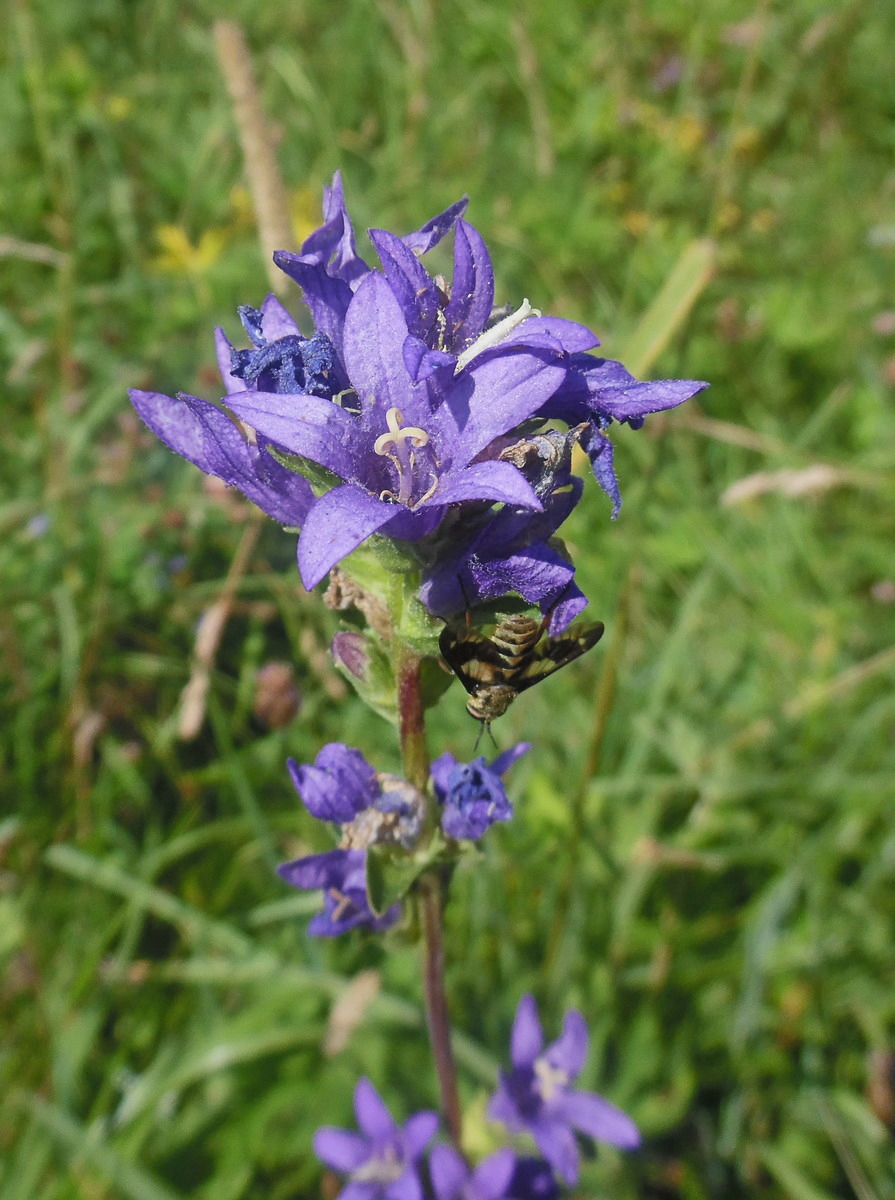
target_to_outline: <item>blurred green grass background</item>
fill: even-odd
[[[594,1036],[584,1082],[629,1109],[648,1137],[645,1151],[627,1160],[603,1150],[586,1166],[579,1197],[894,1197],[895,558],[893,554],[895,331],[895,97],[891,67],[895,9],[864,0],[697,7],[674,0],[539,5],[531,0],[350,0],[337,4],[11,0],[3,22],[0,365],[5,383],[0,556],[3,721],[0,766],[0,1194],[4,1200],[300,1198],[328,1194],[308,1148],[316,1125],[349,1123],[353,1082],[366,1072],[400,1116],[435,1101],[413,949],[354,938],[314,944],[302,933],[314,898],[284,893],[273,864],[328,843],[290,789],[284,758],[310,759],[328,739],[357,744],[383,769],[397,766],[391,730],[340,689],[324,653],[335,619],[298,587],[292,538],[214,490],[142,429],[125,400],[128,385],[217,396],[211,327],[237,335],[236,304],[258,304],[268,290],[228,97],[214,56],[213,21],[235,17],[247,34],[300,239],[318,221],[320,188],[341,166],[355,223],[408,231],[464,193],[495,258],[499,302],[521,299],[595,327],[607,352],[652,376],[708,378],[713,388],[683,409],[616,437],[625,507],[616,523],[593,485],[568,534],[593,613],[609,627],[603,646],[552,682],[527,694],[495,728],[502,745],[530,737],[536,748],[511,777],[518,818],[489,836],[480,863],[458,875],[449,915],[450,986],[471,1142],[484,1144],[482,1109],[521,992],[534,990],[551,1031],[571,1004],[586,1012]],[[233,595],[198,737],[181,741],[176,726],[200,617],[228,590]],[[304,706],[288,726],[269,730],[253,712],[256,671],[270,660],[295,663]],[[433,751],[470,756],[475,733],[455,687],[431,717]],[[360,1025],[340,1048],[331,1041],[346,1006]]]

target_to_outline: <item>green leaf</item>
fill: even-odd
[[[622,342],[619,356],[629,370],[638,377],[646,374],[683,324],[700,295],[713,277],[717,253],[717,245],[711,239],[696,239],[686,245],[656,297],[643,314],[636,326]]]

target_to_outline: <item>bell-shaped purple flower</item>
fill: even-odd
[[[321,748],[313,766],[297,764],[292,758],[288,760],[288,768],[295,787],[309,812],[319,820],[341,825],[349,823],[365,809],[373,806],[382,794],[375,770],[366,761],[360,751],[338,743],[331,743]]]
[[[502,776],[514,762],[530,749],[530,743],[520,743],[499,755],[489,766],[483,756],[462,764],[448,751],[432,762],[431,770],[436,796],[442,808],[441,826],[446,836],[459,840],[478,840],[494,822],[511,820],[513,808],[504,790]]]
[[[431,1152],[429,1163],[431,1180],[436,1200],[503,1200],[513,1194],[509,1189],[516,1169],[516,1155],[512,1149],[506,1148],[499,1150],[485,1159],[473,1169],[469,1168],[457,1151],[448,1146],[438,1145]]]
[[[438,550],[424,572],[420,598],[432,612],[447,619],[472,606],[517,592],[528,604],[537,604],[544,615],[550,614],[549,631],[552,636],[561,632],[587,607],[587,600],[574,581],[575,570],[553,536],[581,498],[583,482],[571,474],[571,448],[579,435],[579,430],[564,435],[556,431],[523,439],[501,451],[503,456],[513,455],[544,505],[541,513],[509,506],[467,515],[460,528],[450,528],[442,538]],[[525,462],[526,457],[535,459],[532,468]]]
[[[624,1149],[635,1149],[640,1143],[639,1131],[627,1115],[599,1095],[574,1089],[572,1085],[583,1067],[587,1052],[588,1036],[585,1021],[579,1012],[572,1010],[566,1014],[561,1038],[544,1048],[544,1037],[533,996],[527,995],[519,1002],[513,1027],[511,1048],[512,1070],[501,1074],[500,1084],[489,1105],[488,1116],[502,1122],[511,1132],[529,1132],[540,1151],[556,1173],[572,1185],[578,1180],[579,1156],[574,1130]]]
[[[418,1164],[428,1143],[437,1131],[438,1119],[435,1113],[423,1111],[412,1116],[400,1127],[369,1080],[361,1078],[355,1090],[354,1105],[359,1132],[327,1127],[321,1128],[314,1136],[314,1153],[326,1166],[348,1177],[337,1200],[423,1200],[423,1190],[418,1171]]]
[[[310,920],[308,932],[311,936],[334,937],[358,927],[381,933],[392,926],[400,919],[400,905],[396,904],[380,917],[374,914],[370,907],[366,891],[365,851],[337,849],[326,853],[310,856],[278,866],[277,872],[286,883],[301,890],[323,891],[324,909]]]
[[[313,766],[287,761],[291,778],[308,811],[319,820],[340,826],[341,840],[338,850],[294,860],[279,867],[277,872],[289,885],[308,890],[324,890],[324,911],[309,924],[309,933],[316,936],[334,936],[359,926],[379,931],[391,927],[400,917],[400,904],[379,917],[371,910],[366,892],[365,851],[374,844],[389,843],[411,848],[421,833],[425,803],[419,792],[400,777],[374,771],[359,751],[338,742],[322,747]]]
[[[306,588],[313,588],[332,567],[374,533],[415,542],[435,531],[451,506],[474,500],[540,510],[543,505],[522,473],[509,462],[480,457],[490,444],[531,416],[546,402],[566,376],[563,368],[526,349],[477,359],[459,374],[443,369],[416,383],[410,379],[401,352],[408,334],[406,318],[386,278],[372,271],[362,279],[346,311],[342,351],[344,365],[353,393],[339,405],[319,396],[248,391],[228,395],[228,406],[263,438],[321,466],[340,482],[315,501],[305,519],[298,547],[299,568]]]

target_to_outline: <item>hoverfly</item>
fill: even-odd
[[[443,658],[469,694],[466,710],[490,731],[491,721],[504,714],[519,694],[579,657],[596,644],[605,630],[602,622],[574,625],[557,636],[543,638],[550,615],[539,621],[523,613],[505,617],[499,621],[490,638],[468,623],[464,626],[448,624],[440,635],[439,644]]]

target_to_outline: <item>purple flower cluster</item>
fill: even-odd
[[[574,1130],[628,1151],[640,1145],[640,1135],[630,1118],[599,1095],[572,1088],[587,1052],[587,1031],[582,1015],[574,1010],[566,1014],[562,1036],[545,1049],[534,998],[524,996],[518,1007],[512,1034],[512,1072],[503,1076],[489,1108],[489,1116],[503,1123],[511,1133],[531,1135],[542,1157],[521,1156],[511,1147],[500,1148],[472,1169],[455,1149],[439,1144],[431,1149],[427,1169],[436,1200],[551,1200],[560,1194],[560,1181],[575,1185],[580,1169]],[[437,1131],[436,1114],[420,1112],[399,1127],[370,1081],[362,1079],[355,1090],[354,1105],[360,1133],[331,1128],[319,1129],[314,1141],[315,1154],[328,1166],[348,1177],[337,1200],[422,1200],[424,1192],[420,1174],[426,1147]]]
[[[339,848],[288,862],[277,869],[287,883],[302,890],[323,890],[324,910],[310,921],[308,932],[315,936],[336,936],[359,926],[379,932],[393,926],[401,915],[397,903],[380,916],[371,911],[366,889],[366,853],[372,845],[396,845],[411,853],[421,835],[426,799],[406,781],[389,773],[375,772],[358,750],[333,742],[321,749],[313,765],[300,765],[289,759],[290,776],[306,808],[317,819],[339,827]],[[522,742],[499,756],[489,767],[482,757],[464,765],[447,752],[431,765],[432,782],[441,813],[441,827],[449,839],[478,840],[494,822],[510,820],[513,808],[504,790],[501,776],[530,746]]]
[[[313,766],[300,766],[290,759],[288,766],[294,785],[309,812],[319,820],[339,826],[341,837],[338,849],[298,859],[278,867],[278,873],[289,885],[306,890],[323,890],[324,910],[310,921],[308,932],[314,936],[335,936],[359,926],[380,932],[391,927],[400,918],[400,905],[394,905],[378,917],[370,907],[366,889],[366,852],[372,844],[395,843],[410,849],[419,837],[425,800],[403,779],[383,773],[377,774],[358,751],[339,743],[328,744],[320,751]]]
[[[274,262],[300,286],[315,327],[307,338],[275,297],[239,313],[252,347],[238,350],[217,330],[218,359],[226,391],[219,407],[191,396],[133,390],[132,400],[145,423],[174,450],[242,491],[274,519],[301,529],[297,555],[302,580],[309,589],[374,533],[400,542],[417,555],[423,600],[435,614],[448,617],[465,606],[514,592],[551,613],[555,633],[587,603],[573,583],[574,569],[550,539],[582,492],[568,467],[575,441],[588,452],[596,478],[618,512],[620,500],[608,430],[614,420],[638,427],[646,414],[675,406],[707,386],[699,381],[637,382],[621,364],[589,354],[599,341],[584,325],[541,315],[528,305],[495,321],[493,269],[482,236],[463,219],[467,201],[458,202],[406,237],[370,230],[382,270],[372,270],[358,254],[338,172],[324,194],[324,224],[305,241],[299,254],[277,252]],[[453,231],[453,280],[430,275],[419,259]],[[546,427],[556,420],[568,426],[569,434]]]

